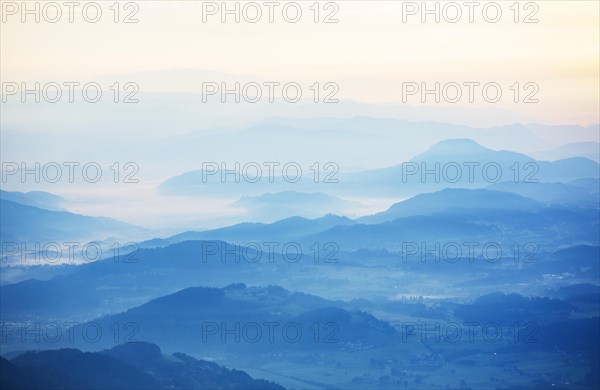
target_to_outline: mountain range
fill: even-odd
[[[81,215],[65,211],[58,211],[37,207],[2,199],[0,205],[2,212],[0,219],[0,242],[33,243],[37,242],[42,244],[54,242],[103,240],[118,237],[138,236],[144,232],[143,228],[104,217],[94,217]]]
[[[258,182],[223,180],[220,174],[203,176],[202,170],[189,171],[164,181],[158,188],[160,192],[166,195],[185,195],[206,196],[237,193],[258,194],[266,192],[280,191],[322,192],[337,196],[359,195],[372,197],[407,196],[449,188],[483,188],[496,183],[509,181],[531,184],[541,182],[566,182],[579,179],[600,177],[600,166],[597,162],[581,157],[573,157],[552,162],[536,160],[524,154],[503,150],[495,150],[484,147],[469,139],[454,139],[441,141],[431,146],[428,150],[409,159],[402,163],[388,167],[352,172],[348,172],[338,164],[339,172],[331,177],[336,179],[336,183],[316,182],[306,174],[297,182],[289,183],[278,172],[270,180],[265,171]],[[336,173],[331,171],[324,171],[321,176]]]
[[[154,389],[193,389],[197,390],[228,389],[265,389],[280,390],[284,388],[269,381],[253,379],[243,371],[227,369],[212,362],[197,359],[181,353],[163,354],[156,344],[142,342],[128,342],[106,350],[91,353],[73,349],[62,349],[25,352],[9,360],[0,357],[0,384],[3,389],[17,390],[42,389],[62,389],[67,390],[90,389],[98,390],[129,389],[149,390]]]

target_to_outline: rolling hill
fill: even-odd
[[[104,390],[121,389],[157,390],[162,389],[193,389],[202,390],[225,389],[256,390],[261,389],[282,390],[282,387],[269,381],[253,379],[243,371],[227,369],[212,362],[195,359],[179,352],[171,355],[163,354],[158,346],[154,344],[138,342],[128,342],[103,351],[93,353],[80,351],[75,349],[66,349],[24,352],[11,360],[0,358],[2,388],[18,390],[33,389],[63,389],[67,390],[90,389]]]

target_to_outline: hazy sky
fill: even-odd
[[[581,124],[599,123],[599,1],[553,1],[521,2],[514,8],[515,1],[481,2],[473,9],[473,24],[464,2],[427,2],[429,8],[440,7],[439,24],[430,13],[423,24],[421,2],[383,1],[343,1],[318,3],[318,23],[314,23],[314,0],[293,3],[276,1],[273,24],[268,21],[268,8],[263,0],[257,2],[263,15],[259,23],[235,22],[232,15],[222,24],[221,13],[207,14],[218,3],[186,1],[143,1],[119,3],[118,23],[114,23],[114,1],[99,2],[102,15],[96,24],[83,19],[82,9],[88,6],[87,18],[95,18],[93,2],[80,2],[69,23],[69,10],[58,0],[62,16],[55,24],[47,21],[56,17],[56,10],[42,2],[26,2],[30,10],[37,4],[41,12],[39,24],[29,14],[23,24],[22,2],[1,1],[0,68],[2,83],[96,81],[106,89],[116,81],[133,81],[140,85],[141,103],[133,105],[113,104],[21,104],[13,99],[2,108],[2,159],[56,161],[139,161],[143,184],[132,187],[53,187],[44,189],[64,195],[70,200],[72,212],[109,216],[148,226],[163,226],[167,214],[180,226],[198,226],[217,217],[234,218],[239,211],[226,207],[236,199],[222,199],[210,204],[192,199],[172,201],[158,196],[153,188],[166,178],[197,167],[208,152],[239,158],[236,150],[245,150],[249,146],[242,141],[229,151],[213,147],[215,139],[198,149],[198,161],[171,161],[178,152],[164,151],[164,139],[200,129],[245,126],[269,117],[326,117],[368,115],[486,127],[516,123]],[[333,82],[340,86],[336,98],[369,103],[402,103],[402,89],[406,82],[448,85],[467,82],[496,83],[502,88],[502,100],[494,104],[484,101],[480,89],[476,89],[474,102],[436,103],[430,98],[422,108],[419,95],[409,96],[408,105],[313,104],[287,105],[204,105],[186,92],[200,92],[202,82],[298,82],[306,89],[315,82]],[[381,154],[367,163],[379,166],[393,165],[426,149],[427,144],[414,149]],[[378,203],[363,202],[365,213],[386,209],[393,200]],[[298,4],[303,14],[297,24],[285,21],[281,9],[288,7],[287,18],[294,18],[294,4]],[[557,145],[583,139],[568,128],[568,134],[553,141]],[[240,11],[252,19],[255,14],[248,2],[239,2]],[[527,147],[525,138],[512,140],[515,151]],[[519,82],[519,103],[513,102],[514,93],[509,88]],[[283,149],[286,154],[306,156],[303,150]],[[538,103],[522,103],[528,94],[533,92]],[[123,19],[133,12],[137,23],[123,23]],[[455,3],[462,14],[457,24],[449,21],[457,16]],[[497,23],[491,23],[498,7],[502,13]],[[339,20],[335,23],[322,23],[326,16]],[[535,144],[533,151],[551,147]],[[9,188],[20,190],[42,189],[37,187]],[[337,147],[337,157],[343,156],[344,150]],[[354,162],[354,149],[347,152]],[[152,159],[151,168],[142,162]],[[154,92],[180,92],[172,95]]]
[[[95,24],[85,22],[80,9],[74,9],[75,23],[68,23],[67,8],[58,23],[34,22],[31,15],[25,24],[20,21],[20,13],[8,16],[9,2],[2,2],[4,21],[1,28],[1,68],[3,81],[86,81],[114,75],[185,68],[221,72],[269,81],[335,82],[341,87],[337,97],[369,102],[400,102],[403,82],[496,82],[501,85],[505,97],[493,107],[505,108],[539,122],[587,124],[598,121],[599,89],[599,1],[544,1],[520,3],[519,23],[514,23],[515,12],[510,1],[496,1],[503,13],[498,23],[489,23],[483,17],[483,2],[473,10],[474,23],[469,23],[468,9],[460,1],[462,16],[458,23],[451,23],[443,17],[453,18],[456,12],[444,2],[439,2],[441,21],[436,24],[433,14],[422,24],[420,12],[409,16],[410,2],[392,1],[339,1],[332,5],[320,2],[320,19],[333,12],[339,23],[313,23],[312,1],[299,3],[304,14],[298,23],[287,23],[282,16],[283,1],[274,12],[275,23],[267,22],[267,8],[259,0],[263,14],[259,23],[235,22],[231,15],[225,24],[220,21],[220,13],[207,16],[207,23],[203,23],[203,3],[190,1],[138,1],[135,16],[140,22],[129,24],[113,22],[114,12],[108,7],[114,2],[102,2],[102,18]],[[532,104],[514,104],[509,87],[515,83],[535,83],[540,87],[535,96],[541,102]],[[148,89],[182,89],[199,92],[202,80],[190,80],[183,85],[157,79]],[[136,9],[120,9],[120,20]],[[537,23],[522,23],[530,13]],[[489,107],[480,97],[474,104]],[[494,7],[488,9],[488,16],[493,19],[495,11]],[[532,90],[522,91],[521,99]],[[410,103],[421,104],[416,97]],[[466,99],[458,104],[469,105]],[[48,9],[50,19],[55,14]]]

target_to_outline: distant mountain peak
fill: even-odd
[[[325,221],[348,221],[348,222],[352,221],[351,219],[345,216],[340,216],[332,213],[328,213],[319,218],[318,219],[318,220]]]
[[[449,139],[440,141],[434,144],[429,148],[427,152],[445,152],[460,153],[465,151],[470,152],[477,151],[475,152],[489,151],[493,150],[484,147],[475,141],[467,138],[461,138],[459,139]]]
[[[364,223],[379,223],[393,220],[398,218],[417,215],[430,215],[436,213],[457,209],[506,209],[529,210],[538,209],[540,206],[538,202],[532,199],[513,193],[484,189],[447,188],[436,192],[426,193],[420,194],[401,202],[395,203],[385,211],[372,215],[359,218],[357,222]]]
[[[436,161],[445,160],[450,158],[455,159],[466,158],[477,159],[477,161],[484,159],[491,160],[495,160],[499,163],[503,161],[533,161],[533,158],[527,155],[505,150],[496,150],[485,147],[471,139],[465,138],[447,139],[433,144],[428,150],[412,158],[415,161]]]

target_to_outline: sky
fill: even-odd
[[[0,106],[2,161],[101,161],[106,168],[116,161],[139,161],[145,182],[131,189],[76,186],[43,188],[69,198],[73,211],[93,215],[105,215],[148,226],[162,226],[168,213],[179,226],[200,226],[202,219],[236,217],[240,210],[225,209],[234,199],[219,199],[213,204],[168,200],[169,208],[160,207],[166,202],[152,190],[165,179],[199,167],[198,161],[220,151],[207,141],[195,162],[177,159],[177,151],[162,148],[185,134],[222,134],[254,126],[270,118],[312,118],[366,116],[467,125],[481,128],[527,123],[586,126],[600,122],[600,19],[600,1],[477,2],[471,17],[466,2],[427,1],[427,7],[440,9],[438,22],[423,10],[421,1],[319,1],[276,2],[271,24],[265,2],[227,2],[230,9],[237,3],[240,10],[239,24],[228,14],[223,24],[222,2],[180,1],[148,1],[120,2],[116,16],[113,1],[79,2],[69,23],[69,11],[63,2],[0,1],[0,73],[3,91],[7,84],[63,82],[98,82],[106,92],[113,83],[135,82],[139,87],[140,104],[126,105],[103,101],[99,104],[21,104],[17,93]],[[310,87],[318,81],[321,100],[331,91],[324,88],[325,83],[335,83],[335,97],[345,104],[256,104],[223,105],[214,100],[205,106],[198,97],[205,82],[234,83],[296,82],[302,85],[305,100],[312,97]],[[337,151],[353,158],[352,169],[396,164],[426,149],[427,144],[413,149],[404,146],[393,153],[383,153],[368,161],[355,159],[353,151]],[[527,146],[525,139],[515,139],[513,150],[528,152],[556,147],[563,143],[592,140],[568,130],[547,146]],[[432,89],[438,83],[446,93],[439,102],[420,91],[410,94],[407,86]],[[482,94],[482,85],[497,85],[503,94],[497,103],[489,103]],[[382,210],[394,201],[366,200],[363,213]],[[241,141],[219,159],[239,158],[238,151],[249,147]],[[36,22],[33,14],[23,13],[23,3],[32,10],[38,3],[40,20]],[[263,12],[257,24],[246,20],[254,17],[255,4]],[[95,18],[93,4],[97,4],[102,12],[96,24],[85,20]],[[479,83],[470,102],[467,83]],[[462,95],[458,102],[450,102],[457,84]],[[58,4],[62,16],[55,24],[48,21],[57,17],[53,4]],[[303,12],[298,22],[291,24],[296,6]],[[306,155],[305,150],[290,147],[289,153]],[[195,210],[193,221],[189,219],[190,206]],[[37,190],[20,186],[8,190]],[[128,16],[137,23],[123,23]]]
[[[268,8],[257,1],[263,14],[259,22],[250,23],[241,18],[237,24],[231,15],[222,24],[219,9],[216,15],[203,15],[207,2],[179,1],[138,1],[135,8],[121,4],[120,20],[133,11],[138,23],[114,23],[111,2],[101,2],[102,16],[98,23],[87,23],[76,8],[73,23],[68,22],[66,8],[62,7],[63,15],[57,23],[34,22],[32,16],[22,24],[19,14],[7,15],[9,5],[4,0],[0,63],[3,81],[85,81],[133,74],[137,72],[188,69],[224,72],[245,80],[296,81],[309,85],[316,81],[338,83],[338,97],[373,103],[402,102],[402,85],[407,82],[430,83],[495,82],[502,86],[503,99],[493,106],[504,108],[537,122],[555,124],[588,124],[598,122],[599,88],[599,3],[595,1],[544,1],[519,3],[519,23],[514,23],[515,11],[508,1],[495,2],[503,13],[497,23],[487,22],[483,16],[484,2],[473,10],[473,23],[469,23],[468,8],[458,1],[462,15],[457,23],[448,22],[456,15],[446,2],[439,2],[440,22],[436,23],[432,14],[422,24],[420,2],[356,1],[320,2],[319,20],[332,13],[337,23],[314,23],[313,2],[298,2],[303,14],[298,23],[287,23],[280,10],[286,2],[274,10],[274,24],[267,21]],[[538,104],[514,103],[509,88],[516,83],[536,83]],[[157,81],[142,87],[142,91],[173,89],[198,92],[203,80],[190,80],[182,84]],[[462,100],[457,104],[490,107],[489,103],[480,98],[473,103]],[[412,104],[422,104],[418,95],[407,100]],[[496,6],[486,12],[492,21]],[[415,15],[411,14],[412,3],[419,7]],[[239,2],[241,16],[247,2]],[[522,23],[528,16],[537,23]],[[534,90],[523,90],[520,99],[525,95]],[[443,101],[439,105],[457,106]]]

